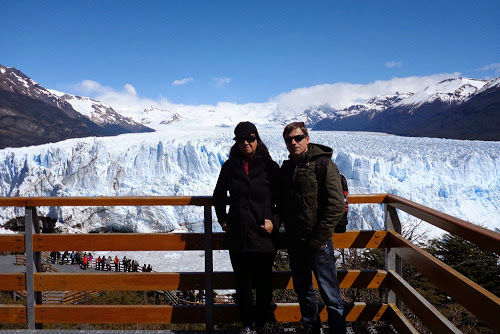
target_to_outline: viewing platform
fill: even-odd
[[[223,233],[212,233],[212,197],[38,197],[34,198],[0,198],[0,206],[25,207],[25,233],[0,235],[0,252],[25,254],[26,268],[22,270],[0,264],[0,290],[16,292],[23,291],[26,296],[22,304],[0,304],[0,321],[2,325],[17,324],[25,328],[22,333],[43,331],[52,333],[105,332],[132,333],[136,332],[163,333],[237,333],[237,326],[229,327],[239,319],[237,305],[214,302],[214,290],[235,289],[233,272],[217,272],[213,270],[213,250],[223,250]],[[445,264],[402,236],[398,209],[454,235],[469,241],[484,249],[500,254],[500,234],[394,195],[380,194],[376,195],[349,195],[349,204],[383,205],[385,230],[350,231],[332,236],[335,249],[382,249],[386,252],[384,268],[373,269],[339,270],[338,277],[341,289],[372,289],[380,291],[378,301],[356,301],[345,304],[345,314],[350,333],[419,333],[404,314],[406,307],[433,333],[462,333],[459,329],[402,277],[403,260],[412,266],[430,282],[468,310],[494,332],[500,332],[500,298]],[[197,206],[203,208],[205,233],[149,233],[55,234],[41,233],[36,209],[41,206],[167,206]],[[91,270],[74,272],[43,272],[42,257],[45,252],[66,251],[204,251],[205,270],[201,272],[148,272],[103,274]],[[50,304],[43,302],[43,293],[62,291],[86,292],[97,291],[160,291],[205,290],[205,302],[185,305],[118,305]],[[300,333],[300,311],[297,303],[276,302],[268,315],[270,333]],[[113,324],[178,324],[193,328],[165,330],[113,330]],[[294,289],[290,271],[274,271],[273,276],[273,288],[286,291]],[[80,324],[81,330],[50,329],[56,324]],[[109,330],[88,330],[88,324],[109,324]],[[286,239],[280,234],[279,249],[286,249]],[[326,310],[321,306],[321,319],[326,322]],[[358,329],[363,322],[370,331]]]

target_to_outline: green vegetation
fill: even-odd
[[[484,250],[473,244],[467,241],[452,235],[447,234],[440,238],[431,240],[425,250],[490,292],[498,296],[500,295],[500,268],[498,255],[490,251]],[[405,279],[413,286],[447,318],[464,333],[495,333],[463,307],[442,291],[433,286],[419,274],[414,274],[413,276]]]

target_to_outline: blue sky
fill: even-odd
[[[105,93],[131,94],[141,99],[191,105],[214,104],[223,101],[237,104],[263,103],[291,93],[309,91],[315,87],[337,87],[345,84],[360,87],[373,86],[375,82],[390,83],[397,79],[440,78],[455,75],[477,78],[492,78],[500,75],[500,1],[495,1],[318,1],[110,1],[3,1],[0,13],[0,65],[17,68],[46,88],[93,97],[102,97]]]

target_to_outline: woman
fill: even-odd
[[[272,299],[272,285],[271,280],[272,268],[276,252],[275,241],[278,234],[279,224],[276,206],[279,188],[279,166],[271,158],[267,148],[260,138],[255,125],[249,122],[240,122],[234,130],[236,143],[231,147],[229,159],[223,164],[214,192],[214,204],[218,220],[226,234],[225,239],[225,246],[229,249],[230,257],[236,281],[236,296],[239,307],[244,328],[241,333],[251,333],[253,329],[252,302],[252,285],[256,290],[256,303],[255,326],[258,332],[263,332],[266,315]],[[228,190],[230,195],[229,204],[229,212],[226,213],[227,195]]]

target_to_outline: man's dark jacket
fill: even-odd
[[[331,159],[332,155],[332,149],[324,145],[310,143],[307,150],[297,162],[292,159],[284,161],[281,170],[283,187],[281,209],[282,217],[286,232],[290,242],[301,240],[321,244],[330,239],[335,226],[339,221],[345,211],[345,205],[338,167]],[[315,171],[317,159],[326,159],[325,163],[319,164],[318,168],[326,168],[324,184],[318,184]]]
[[[214,199],[214,205],[219,223],[226,221],[231,228],[231,232],[226,232],[225,241],[225,246],[234,251],[249,252],[276,252],[275,241],[279,228],[279,217],[276,206],[279,199],[279,167],[277,163],[269,159],[262,163],[250,162],[248,176],[244,167],[244,159],[231,158],[223,164],[213,195]],[[273,222],[273,233],[269,234],[260,228],[266,218]],[[229,205],[229,213],[226,212],[227,191],[229,191],[230,198]]]

